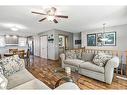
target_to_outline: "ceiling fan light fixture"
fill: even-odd
[[[45,15],[46,16],[38,21],[41,22],[45,20],[46,19],[51,22],[58,23],[57,19],[55,18],[63,18],[67,19],[69,17],[65,15],[60,15],[57,13],[57,9],[54,7],[49,8],[45,9],[45,13],[37,12],[32,11],[32,13],[41,15]]]
[[[56,18],[53,16],[47,16],[47,20],[50,21],[52,21]]]

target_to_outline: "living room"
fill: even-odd
[[[127,90],[127,45],[124,43],[127,39],[127,32],[126,34],[127,26],[127,20],[126,5],[116,6],[102,6],[82,5],[78,6],[68,5],[40,5],[34,6],[30,5],[20,6],[22,5],[13,6],[9,6],[5,5],[0,7],[1,14],[0,21],[0,71],[0,89],[13,90],[119,90]]]

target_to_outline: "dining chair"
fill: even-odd
[[[17,54],[18,54],[18,49],[9,49],[9,53],[13,53],[14,55]]]
[[[29,48],[24,56],[24,58],[27,64],[25,65],[30,66],[30,51]]]
[[[18,53],[19,57],[23,59],[24,59],[25,54],[25,50],[19,50]]]

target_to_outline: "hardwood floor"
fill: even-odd
[[[59,79],[60,78],[56,76],[58,75],[54,75],[54,70],[58,67],[60,67],[60,62],[58,61],[47,60],[39,57],[32,56],[31,59],[30,65],[25,67],[29,70],[28,71],[32,73],[35,77],[43,82],[51,88],[54,89],[55,84]],[[96,90],[111,89],[109,90],[116,89],[127,89],[127,81],[114,77],[113,81],[111,85],[104,83],[100,81],[95,80],[82,75],[78,75],[79,78],[77,82],[75,83],[81,88],[79,89],[88,90]],[[74,73],[72,73],[76,76],[78,76]]]

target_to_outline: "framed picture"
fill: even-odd
[[[96,36],[97,34],[96,40],[97,46],[102,46],[103,44],[102,39],[101,41],[102,37],[102,33],[97,33]]]
[[[65,41],[64,36],[60,35],[59,38],[59,47],[64,47],[64,45]]]
[[[106,32],[105,35],[106,39],[107,37],[108,39],[109,40],[104,42],[104,46],[116,46],[116,32]]]
[[[60,47],[64,46],[63,45],[62,46],[63,42],[62,38],[59,38],[59,47]]]
[[[87,46],[96,46],[96,34],[87,34]]]

